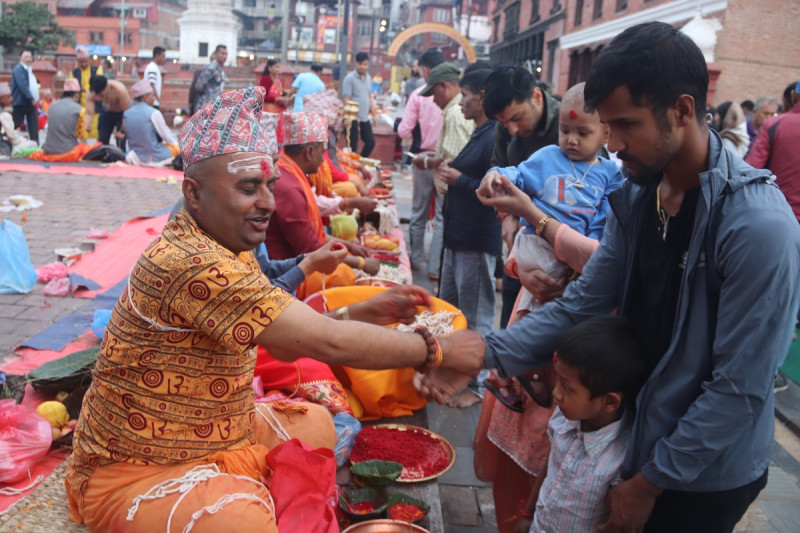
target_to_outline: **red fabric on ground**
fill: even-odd
[[[168,212],[156,217],[131,219],[123,225],[108,238],[98,242],[94,251],[85,255],[69,268],[70,274],[78,274],[99,284],[102,288],[95,290],[81,290],[73,292],[73,297],[92,298],[97,294],[105,291],[126,277],[138,258],[152,240],[159,236],[168,219]]]
[[[61,165],[56,163],[33,164],[27,163],[1,162],[0,167],[0,172],[16,172],[40,174],[69,174],[91,176],[101,176],[123,178],[153,179],[173,177],[179,181],[183,179],[183,172],[168,168],[159,168],[141,167],[124,164],[113,164],[102,167],[98,165],[94,166]]]

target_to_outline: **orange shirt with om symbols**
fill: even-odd
[[[79,500],[94,467],[120,462],[142,465],[178,463],[197,460],[215,452],[243,447],[256,443],[251,430],[254,402],[251,384],[256,357],[255,338],[295,299],[267,281],[250,251],[236,256],[202,231],[186,210],[182,210],[140,257],[132,271],[129,283],[131,302],[127,287],[115,306],[104,337],[90,387],[85,396],[74,440],[74,449],[67,474],[72,497]],[[153,328],[142,316],[170,329]]]

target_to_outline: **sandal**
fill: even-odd
[[[522,400],[517,394],[513,392],[504,397],[498,388],[487,380],[484,384],[485,389],[494,395],[502,405],[511,410],[520,413],[524,412],[524,408]]]

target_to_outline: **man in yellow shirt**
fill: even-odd
[[[76,62],[78,66],[70,72],[68,77],[78,79],[81,90],[81,96],[80,103],[86,110],[86,95],[91,91],[90,81],[93,76],[105,74],[101,66],[95,66],[90,64],[90,55],[88,49],[84,46],[76,46]],[[97,126],[99,111],[95,114],[88,132],[88,138],[98,138],[98,130]]]

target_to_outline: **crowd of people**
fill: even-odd
[[[367,372],[416,368],[414,385],[421,396],[457,407],[483,402],[474,442],[476,475],[492,484],[499,531],[565,531],[730,532],[766,483],[772,443],[777,369],[787,354],[800,307],[800,190],[794,145],[800,134],[800,81],[789,86],[782,102],[769,98],[707,106],[708,73],[702,53],[690,39],[666,23],[645,23],[626,29],[601,50],[586,79],[555,98],[525,68],[474,63],[462,70],[433,49],[420,56],[397,133],[413,146],[409,261],[438,284],[438,296],[462,310],[469,329],[438,338],[422,325],[406,334],[379,326],[413,320],[418,306],[431,305],[430,294],[415,286],[399,286],[360,303],[319,314],[301,301],[322,288],[353,285],[357,270],[374,276],[381,266],[366,249],[337,231],[345,221],[380,209],[365,189],[370,177],[353,153],[367,157],[376,144],[369,115],[376,116],[367,54],[356,54],[353,71],[342,78],[342,99],[322,81],[318,64],[284,88],[278,61],[268,60],[258,86],[225,92],[226,47],[219,45],[192,82],[193,115],[175,138],[159,109],[165,51],[157,46],[142,79],[129,88],[91,65],[80,46],[61,99],[48,104],[47,138],[40,158],[66,161],[109,145],[112,134],[132,165],[165,165],[179,158],[185,175],[181,197],[165,229],[134,264],[128,284],[113,311],[75,435],[66,481],[72,519],[96,531],[138,531],[178,524],[201,531],[244,529],[256,522],[275,532],[286,519],[285,494],[270,489],[271,453],[293,438],[312,448],[334,448],[336,436],[331,414],[356,412],[335,366]],[[0,103],[14,109],[0,118],[11,151],[37,144],[37,88],[26,51],[9,85],[0,83]],[[503,329],[495,329],[495,279],[502,274]],[[256,375],[265,391],[281,391],[273,402],[255,402],[252,384]],[[342,120],[342,109],[353,102],[359,110],[351,122]],[[425,234],[433,205],[433,238],[426,255]],[[323,531],[328,516],[322,511],[311,531]],[[12,126],[28,123],[28,140]],[[336,146],[344,133],[351,151]]]

